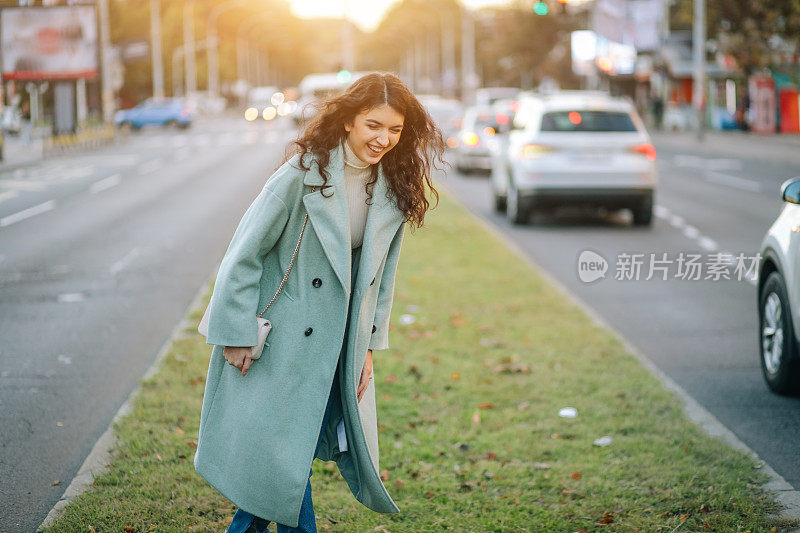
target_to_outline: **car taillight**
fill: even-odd
[[[476,133],[472,132],[466,132],[462,134],[462,141],[465,145],[470,146],[477,146],[479,143],[479,139]]]
[[[555,150],[551,147],[539,144],[525,144],[520,149],[520,157],[523,159],[534,159],[543,157]]]
[[[649,143],[643,143],[632,146],[630,149],[631,152],[638,153],[645,155],[649,161],[656,161],[657,155],[655,147]]]

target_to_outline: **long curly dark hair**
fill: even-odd
[[[297,139],[290,144],[284,162],[300,152],[299,165],[303,170],[310,171],[310,162],[305,160],[306,153],[315,156],[323,181],[327,184],[329,175],[326,169],[329,163],[329,152],[343,142],[347,134],[344,124],[352,124],[358,114],[382,105],[388,105],[405,118],[398,143],[380,159],[389,189],[387,194],[405,214],[405,220],[418,227],[422,226],[426,211],[430,208],[426,188],[430,190],[438,206],[438,193],[433,186],[430,175],[432,168],[443,170],[445,144],[442,134],[422,105],[395,74],[381,72],[373,72],[359,78],[343,93],[324,100],[316,105],[317,113]],[[366,187],[371,200],[370,187],[377,181],[377,165],[373,165],[372,176]],[[436,166],[437,160],[443,166]]]

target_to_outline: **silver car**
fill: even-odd
[[[461,129],[458,134],[458,144],[455,150],[455,162],[456,170],[464,174],[476,171],[489,172],[492,167],[492,162],[490,150],[492,139],[498,127],[491,107],[482,107],[472,106],[465,111]]]
[[[800,177],[784,182],[781,192],[784,208],[765,236],[761,245],[761,257],[758,279],[758,305],[760,357],[763,376],[770,389],[781,394],[800,394],[800,357],[798,353],[800,325],[800,314],[796,311],[800,306],[800,282],[798,278],[800,261]]]
[[[634,225],[650,225],[652,220],[653,197],[657,182],[656,151],[639,115],[630,101],[598,92],[580,91],[565,91],[547,95],[526,95],[521,101],[506,142],[496,150],[492,163],[492,186],[496,208],[507,212],[508,218],[514,223],[525,223],[533,212],[568,205],[585,205],[615,209],[627,208],[632,210]]]

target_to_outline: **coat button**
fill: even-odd
[[[375,279],[374,277],[370,284],[371,285],[373,285],[375,283]]]
[[[376,327],[374,324],[372,327],[372,333],[375,333],[376,329]]]
[[[310,336],[314,330],[310,327],[305,330],[305,334],[306,336]]]
[[[321,286],[322,282],[320,278],[316,278],[312,281],[312,285],[316,288],[318,288]]]

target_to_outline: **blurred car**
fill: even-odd
[[[11,105],[7,105],[2,108],[2,113],[0,113],[0,128],[3,132],[18,136],[22,130],[23,120],[22,114],[18,107]]]
[[[507,144],[492,161],[492,185],[496,209],[507,211],[508,218],[514,223],[524,223],[535,210],[576,204],[614,209],[627,208],[632,209],[634,225],[650,225],[652,218],[653,196],[657,181],[656,151],[632,102],[599,92],[581,91],[565,91],[546,95],[527,95],[521,101],[510,131]]]
[[[278,87],[272,86],[260,86],[251,88],[247,94],[245,117],[249,122],[262,116],[266,120],[270,120],[277,115],[277,110],[273,104],[273,99],[275,95],[280,93]]]
[[[291,115],[296,125],[300,127],[315,116],[316,112],[315,104],[325,98],[344,92],[354,81],[363,76],[367,72],[351,72],[344,70],[334,73],[316,73],[305,76],[301,81],[299,87],[300,96],[296,106],[292,111]]]
[[[436,96],[424,96],[418,95],[417,97],[424,106],[442,132],[443,137],[446,143],[449,148],[455,148],[459,145],[458,134],[462,124],[464,110],[462,105],[458,100],[443,98]]]
[[[194,114],[184,98],[165,98],[161,99],[149,98],[130,109],[118,111],[114,116],[115,125],[119,127],[129,127],[136,130],[148,125],[175,126],[183,129],[190,127],[194,119]]]
[[[227,100],[221,96],[214,96],[208,91],[196,91],[186,98],[186,104],[193,113],[203,115],[218,115],[224,111],[227,106]]]
[[[800,358],[798,354],[800,323],[800,272],[800,178],[793,178],[784,183],[781,190],[781,196],[784,202],[783,209],[762,240],[760,251],[761,257],[757,285],[760,359],[763,377],[771,390],[780,394],[800,394]]]
[[[492,138],[498,129],[498,125],[495,121],[493,110],[489,107],[482,107],[472,106],[465,111],[461,129],[458,134],[458,145],[455,149],[455,166],[457,171],[464,173],[469,173],[477,170],[487,172],[492,170],[492,160],[490,151]]]
[[[495,103],[496,101],[504,99],[509,100],[517,98],[521,90],[522,89],[511,87],[488,87],[477,89],[475,93],[475,101],[477,106],[489,106]]]

